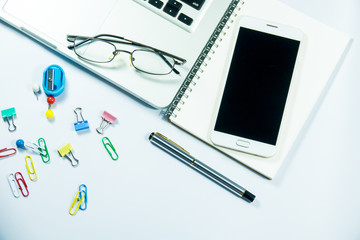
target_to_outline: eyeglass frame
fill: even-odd
[[[74,51],[75,54],[80,58],[87,61],[98,63],[108,63],[114,60],[117,55],[121,52],[129,53],[131,63],[133,67],[139,71],[149,74],[154,75],[166,75],[172,72],[176,74],[180,74],[178,70],[175,69],[175,65],[184,65],[187,61],[184,59],[172,54],[144,44],[127,39],[123,37],[109,34],[100,34],[93,37],[82,36],[76,35],[67,35],[67,41],[74,43],[66,48]],[[159,55],[165,62],[167,64],[171,67],[171,71],[165,74],[158,74],[145,71],[138,68],[133,63],[132,54],[136,51],[142,49],[136,49],[132,51],[117,49],[113,43],[127,44],[130,45],[137,46],[149,49],[153,51]],[[105,42],[112,45],[115,50],[113,53],[113,57],[109,61],[105,62],[96,61],[85,58],[78,54],[75,50],[76,46],[91,40],[97,40]],[[82,38],[85,40],[75,45],[75,38]],[[164,56],[170,57],[174,59],[174,64],[171,64]],[[108,39],[101,37],[110,37],[115,39]],[[118,39],[120,40],[114,40]]]

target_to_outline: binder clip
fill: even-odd
[[[65,157],[70,161],[72,166],[74,167],[78,166],[79,162],[79,160],[75,158],[72,152],[73,149],[69,142],[67,144],[62,147],[59,150],[58,148],[58,153],[59,153],[61,157]]]
[[[2,148],[4,149],[0,149],[0,159],[3,158],[16,154],[17,150],[16,152],[16,149],[12,148]]]
[[[96,130],[99,134],[103,134],[104,129],[110,124],[114,123],[114,122],[116,119],[116,117],[115,117],[106,111],[105,110],[101,117],[102,119],[102,121],[100,125]]]
[[[74,123],[75,130],[78,131],[82,130],[90,128],[89,127],[89,125],[87,120],[84,120],[83,116],[82,115],[82,108],[79,107],[74,110],[76,117],[76,121],[78,122]],[[81,119],[81,121],[79,121],[79,116]]]
[[[3,121],[7,121],[9,126],[8,129],[11,133],[12,132],[16,130],[16,127],[14,123],[14,116],[16,116],[15,108],[14,107],[12,108],[6,109],[1,111],[2,117],[5,120]],[[11,120],[12,124],[10,124],[10,120]]]
[[[48,153],[47,151],[36,144],[35,143],[31,143],[27,142],[25,144],[24,140],[20,139],[19,138],[16,142],[16,146],[19,148],[27,150],[28,149],[32,150],[32,151],[40,154],[41,155],[46,153],[46,151],[48,155]]]

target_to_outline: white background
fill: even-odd
[[[355,41],[336,78],[291,157],[287,159],[275,179],[271,181],[267,180],[214,150],[162,119],[160,113],[85,71],[3,23],[0,24],[0,110],[15,106],[17,114],[15,122],[18,128],[15,133],[8,133],[6,122],[0,121],[0,148],[14,146],[18,138],[35,143],[40,136],[46,139],[51,156],[50,164],[44,164],[36,154],[31,154],[39,177],[36,182],[29,181],[25,166],[25,157],[28,153],[20,150],[15,156],[0,160],[0,239],[175,239],[360,239],[360,167],[359,154],[360,116],[359,112],[360,72],[359,64],[360,50],[360,2],[356,0],[337,1],[313,0],[282,0],[287,4],[353,37]],[[254,193],[257,199],[250,204],[236,197],[149,143],[147,139],[151,131],[159,131],[185,147],[199,159]],[[44,115],[47,109],[45,93],[40,94],[38,102],[31,90],[33,83],[41,83],[43,69],[52,64],[59,64],[65,71],[67,83],[65,92],[57,98],[53,109],[55,116],[54,121],[48,121]],[[115,124],[106,129],[104,136],[108,136],[116,148],[120,156],[118,161],[111,160],[101,143],[102,136],[95,131],[101,120],[100,116],[105,109],[118,118]],[[6,177],[8,173],[22,171],[29,188],[30,196],[17,199],[12,196]],[[78,212],[76,216],[70,216],[68,210],[78,188],[83,182],[88,188],[88,210]],[[68,142],[74,147],[74,154],[80,161],[80,166],[74,168],[57,154],[57,149]],[[91,131],[76,133],[73,128],[75,116],[72,110],[82,106],[85,119],[89,121]]]

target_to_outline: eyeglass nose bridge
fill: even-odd
[[[121,52],[123,52],[131,55],[132,53],[132,52],[125,50],[115,49],[113,53],[114,57],[118,56]]]
[[[113,55],[114,55],[112,59],[113,59],[121,53],[121,52],[129,54],[130,66],[130,67],[134,67],[132,63],[132,58],[133,50],[132,52],[130,51],[119,49],[115,49],[113,53]]]

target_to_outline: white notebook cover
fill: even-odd
[[[245,2],[241,9],[233,19],[227,23],[228,27],[219,37],[207,58],[173,112],[169,118],[170,122],[210,145],[256,172],[272,180],[291,150],[296,139],[309,118],[318,102],[338,70],[351,44],[351,40],[348,36],[321,23],[276,0],[250,0]],[[216,146],[210,141],[210,133],[214,116],[214,109],[219,91],[222,87],[226,79],[223,75],[224,67],[229,65],[232,50],[236,39],[235,32],[237,21],[242,15],[246,15],[299,28],[304,32],[304,40],[300,55],[301,59],[299,68],[294,80],[296,81],[293,98],[290,104],[285,127],[279,138],[279,147],[276,154],[268,159]]]

